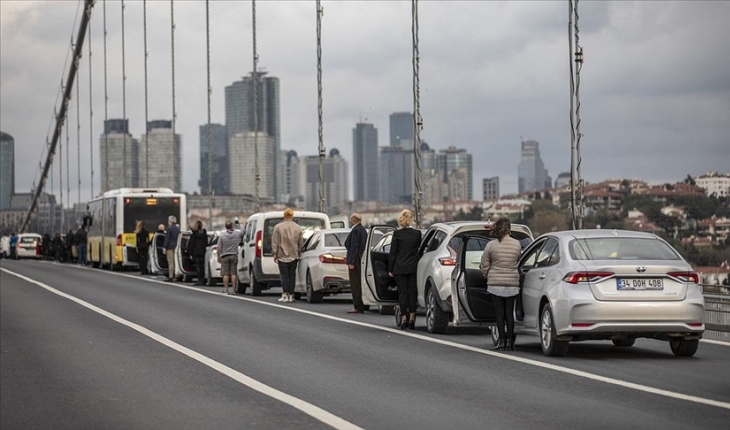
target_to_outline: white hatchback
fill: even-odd
[[[18,235],[18,240],[16,248],[17,258],[34,258],[38,259],[42,257],[41,247],[42,239],[41,235],[36,233],[22,233]]]

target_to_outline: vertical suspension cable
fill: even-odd
[[[104,185],[102,188],[102,193],[109,190],[109,155],[108,132],[108,85],[108,70],[107,47],[107,37],[106,14],[106,0],[103,1],[103,24],[104,46],[104,111],[105,115],[104,128],[104,145],[105,149],[104,170],[105,178]]]
[[[582,161],[581,152],[581,137],[582,139],[580,111],[581,106],[580,97],[580,73],[582,68],[583,58],[583,52],[580,43],[578,21],[579,21],[578,6],[579,0],[575,0],[574,12],[575,20],[574,29],[575,45],[574,49],[575,63],[575,111],[576,159],[577,193],[576,193],[578,209],[577,214],[577,229],[583,229],[584,203],[584,185],[581,172],[581,165]]]
[[[572,33],[573,29],[573,0],[568,0],[569,21],[568,24],[569,58],[569,64],[570,80],[569,84],[570,90],[570,125],[571,129],[570,142],[571,174],[570,185],[571,191],[570,206],[571,226],[572,230],[577,228],[576,208],[576,181],[575,158],[575,141],[574,110],[574,87],[573,56],[573,37]]]
[[[68,116],[66,113],[65,123],[66,141],[66,204],[64,208],[64,219],[65,217],[65,211],[70,208],[70,135],[69,131],[70,123]],[[63,230],[65,231],[66,226]]]
[[[420,134],[423,128],[423,119],[420,113],[420,64],[419,41],[418,4],[418,0],[412,0],[412,37],[413,45],[412,54],[413,76],[413,114],[414,136],[413,144],[414,160],[415,167],[414,172],[414,181],[415,189],[413,195],[416,224],[416,228],[420,228],[422,221],[422,213],[421,168],[421,158],[420,149],[421,143]]]
[[[128,150],[127,146],[128,124],[126,113],[126,66],[125,43],[125,7],[124,0],[121,0],[122,45],[122,90],[123,88],[122,94],[123,122],[127,125],[127,129],[124,130],[123,139],[123,186],[126,187],[133,186],[133,179],[127,180],[127,174],[128,170],[127,159]]]
[[[172,67],[172,128],[173,150],[173,181],[176,193],[180,191],[181,185],[180,175],[178,173],[178,159],[176,133],[176,120],[177,116],[176,109],[176,96],[175,73],[175,32],[174,9],[174,0],[170,0],[171,20],[171,55],[172,59],[171,63]]]
[[[145,170],[145,187],[149,187],[149,166],[148,139],[149,139],[147,127],[148,121],[148,59],[147,36],[147,0],[143,0],[143,28],[144,50],[144,86],[145,108]]]
[[[90,185],[90,198],[94,198],[94,171],[93,130],[93,101],[92,68],[92,48],[91,44],[92,40],[91,26],[91,22],[89,19],[88,38],[89,39],[88,46],[89,80],[89,124],[90,130],[89,134],[90,162],[90,170],[91,174]]]
[[[213,152],[211,136],[211,97],[212,89],[211,85],[210,54],[210,34],[209,11],[209,0],[206,0],[206,60],[207,82],[207,126],[206,133],[207,155],[207,179],[209,202],[209,206],[208,210],[209,214],[209,228],[212,228],[212,197],[213,193],[212,180],[212,150]]]
[[[77,118],[77,204],[81,204],[81,138],[80,105],[80,78],[78,73],[76,78],[77,108],[76,114]],[[78,219],[78,214],[75,209],[75,214]]]
[[[59,137],[59,190],[60,194],[59,203],[61,207],[60,228],[61,232],[65,231],[64,228],[64,214],[63,199],[64,195],[63,190],[63,139]],[[67,124],[67,116],[61,119],[63,122],[58,127],[66,127],[66,133],[68,133]]]
[[[257,48],[256,15],[256,0],[252,0],[252,20],[253,42],[253,117],[254,139],[255,176],[255,212],[258,212],[260,208],[259,188],[260,182],[259,160],[258,141],[258,72],[257,68],[258,60]]]
[[[322,85],[322,63],[321,34],[321,22],[323,14],[323,10],[320,0],[316,0],[317,24],[316,23],[317,41],[317,73],[318,95],[318,117],[319,161],[319,211],[323,213],[326,212],[325,190],[324,177],[324,161],[326,153],[323,138],[323,108]]]

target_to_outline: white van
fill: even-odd
[[[244,236],[241,244],[238,268],[239,292],[244,294],[247,285],[251,285],[251,294],[258,297],[263,290],[273,287],[280,287],[280,279],[278,266],[273,260],[271,238],[275,225],[283,221],[283,211],[278,211],[259,213],[254,214],[249,217],[244,228]],[[304,241],[317,231],[330,228],[330,221],[327,214],[317,212],[295,211],[293,221],[302,227]]]

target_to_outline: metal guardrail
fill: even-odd
[[[725,286],[702,285],[705,302],[705,328],[710,334],[723,339],[730,339],[730,288]]]

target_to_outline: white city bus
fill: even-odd
[[[156,231],[159,224],[167,225],[169,215],[175,215],[182,232],[187,229],[186,194],[176,193],[168,188],[122,188],[105,192],[102,196],[88,202],[88,217],[86,223],[88,227],[87,261],[95,267],[109,267],[138,266],[138,258],[136,250],[136,236],[134,232],[137,220],[143,221],[146,229],[151,235]]]

